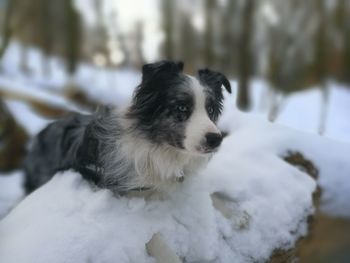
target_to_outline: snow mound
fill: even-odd
[[[240,161],[244,160],[252,165],[257,165],[256,169],[260,169],[263,164],[260,159],[255,160],[251,158],[261,152],[265,152],[265,156],[271,153],[281,156],[285,156],[288,151],[297,151],[301,153],[315,165],[319,172],[318,183],[322,191],[320,208],[322,212],[335,217],[350,217],[350,164],[349,160],[350,152],[350,143],[339,141],[294,129],[288,127],[280,124],[270,123],[265,120],[263,116],[255,116],[251,114],[244,114],[236,110],[233,97],[225,93],[225,110],[219,124],[221,129],[232,134],[237,140],[235,145],[231,145],[231,156],[237,152],[236,147],[240,148],[239,153],[236,158],[231,158]],[[298,118],[307,124],[309,120],[299,113]],[[275,167],[271,166],[274,171]]]
[[[292,248],[296,240],[307,233],[307,217],[313,212],[312,195],[316,185],[314,180],[304,173],[284,162],[278,155],[278,147],[269,147],[267,142],[255,135],[239,129],[225,139],[221,149],[201,174],[187,179],[169,192],[167,197],[161,200],[138,197],[115,197],[107,190],[94,190],[76,173],[70,171],[57,175],[49,182],[26,198],[6,217],[0,223],[0,262],[155,262],[146,252],[145,244],[158,232],[176,254],[187,262],[233,262],[253,262],[267,260],[275,250]],[[221,200],[221,210],[217,204],[217,199]]]

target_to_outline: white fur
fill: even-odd
[[[129,129],[132,125],[129,119],[122,118],[119,120],[123,129],[121,136],[116,142],[116,152],[109,155],[106,159],[115,158],[112,163],[119,163],[111,167],[106,167],[104,182],[113,184],[116,177],[115,174],[123,175],[125,179],[125,184],[118,185],[118,191],[122,190],[127,191],[131,189],[142,187],[151,188],[155,188],[159,190],[166,189],[167,192],[172,185],[176,185],[178,181],[192,175],[196,174],[199,169],[205,166],[211,157],[211,154],[204,155],[194,154],[188,151],[174,148],[175,147],[164,145],[161,146],[151,143],[140,134],[137,134],[137,131]],[[122,179],[118,175],[119,180]]]
[[[136,174],[135,178],[131,182],[131,186],[137,186],[161,188],[165,187],[168,188],[171,184],[175,183],[182,178],[196,174],[197,170],[205,165],[209,159],[209,156],[205,156],[195,155],[175,148],[170,146],[156,146],[141,138],[136,138],[129,135],[124,136],[121,142],[121,146],[125,155],[129,157],[129,161],[133,162]]]
[[[186,129],[185,135],[186,137],[184,141],[184,147],[189,151],[195,153],[201,153],[202,147],[201,148],[202,142],[204,140],[207,133],[221,133],[217,127],[210,119],[207,113],[205,106],[205,97],[204,88],[195,77],[189,76],[192,82],[191,88],[193,89],[195,102],[194,109],[188,122]]]

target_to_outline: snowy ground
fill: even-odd
[[[306,233],[306,218],[312,212],[311,196],[316,184],[306,174],[287,164],[279,157],[289,150],[298,150],[315,163],[320,171],[319,183],[323,190],[321,210],[334,216],[350,217],[350,164],[347,159],[350,154],[350,124],[349,119],[350,91],[332,82],[330,89],[331,95],[325,135],[333,139],[316,136],[321,102],[320,91],[314,90],[298,93],[287,98],[285,104],[276,122],[293,128],[267,123],[266,110],[261,99],[261,94],[266,93],[267,84],[257,79],[253,84],[253,114],[242,114],[235,109],[234,96],[226,99],[225,111],[219,126],[232,133],[225,141],[220,151],[205,170],[196,178],[188,180],[169,196],[166,202],[149,202],[141,198],[125,199],[115,199],[105,190],[95,192],[81,179],[80,175],[68,173],[57,177],[27,198],[0,222],[0,262],[41,262],[95,262],[96,256],[104,262],[139,262],[140,257],[146,262],[153,262],[146,254],[144,245],[154,233],[160,232],[177,254],[189,261],[204,262],[211,260],[215,262],[232,262],[232,257],[238,262],[259,261],[268,258],[275,248],[290,248],[298,238]],[[50,80],[40,75],[40,52],[31,52],[32,75],[24,76],[18,71],[16,59],[17,48],[15,43],[1,66],[0,89],[11,89],[29,94],[66,108],[76,107],[64,99],[56,99],[52,92],[57,92],[67,80],[62,69],[62,62],[56,59],[51,60],[54,69]],[[89,95],[101,102],[120,104],[128,100],[140,77],[136,71],[106,71],[82,64],[75,80]],[[21,185],[21,170],[9,175],[0,177],[0,219],[21,199],[23,192]],[[34,135],[50,121],[41,117],[23,102],[7,100],[6,104],[19,122],[28,130],[29,134]],[[209,194],[219,191],[230,197],[227,205],[232,214],[230,218],[225,217],[213,207]],[[31,242],[34,235],[36,242]],[[18,247],[23,248],[18,254]]]
[[[21,186],[22,184],[23,179],[23,175],[21,171],[17,171],[6,175],[7,176],[0,176],[0,189],[1,187],[0,196],[0,219],[4,217],[21,199],[23,195],[23,190]]]
[[[172,249],[188,262],[232,262],[233,257],[237,263],[266,260],[275,249],[289,249],[299,237],[306,234],[308,215],[313,212],[312,201],[312,193],[315,189],[315,182],[307,175],[282,161],[278,155],[287,148],[291,139],[282,144],[278,136],[292,139],[298,136],[282,128],[271,137],[272,130],[270,126],[258,120],[251,121],[238,113],[233,116],[237,120],[235,130],[225,141],[220,151],[214,158],[208,167],[196,177],[187,179],[175,189],[169,192],[169,197],[164,201],[152,200],[148,201],[143,198],[122,198],[116,199],[106,190],[94,191],[81,179],[80,175],[69,172],[56,177],[46,185],[28,197],[0,223],[0,235],[6,242],[0,243],[0,254],[6,262],[23,262],[31,258],[38,262],[82,262],[91,261],[114,262],[117,257],[119,262],[153,262],[146,254],[145,245],[155,233],[160,232]],[[213,207],[209,194],[219,192],[229,197],[226,205],[232,215],[228,218]],[[256,137],[254,133],[258,127],[262,136]],[[18,253],[18,247],[25,249]],[[21,223],[25,217],[25,224]],[[30,241],[35,237],[35,242]]]
[[[0,253],[7,262],[30,262],[30,258],[37,262],[80,262],[93,261],[114,262],[117,257],[119,262],[154,262],[146,254],[145,245],[155,233],[160,232],[162,236],[176,253],[189,262],[232,262],[232,257],[237,262],[252,262],[267,259],[274,250],[290,248],[299,237],[306,234],[307,225],[306,220],[308,215],[313,212],[311,196],[315,188],[315,182],[309,176],[284,162],[280,157],[289,149],[299,149],[320,168],[320,184],[325,187],[324,196],[324,210],[338,215],[349,216],[350,207],[346,196],[339,194],[350,191],[344,180],[349,175],[350,167],[346,157],[350,155],[350,148],[337,142],[269,123],[256,117],[232,110],[226,112],[221,124],[231,131],[231,135],[225,139],[221,149],[206,169],[196,177],[188,180],[169,193],[167,201],[147,200],[140,198],[122,198],[116,199],[106,190],[95,191],[77,174],[69,172],[56,177],[46,185],[21,202],[0,224],[0,235],[7,241],[0,244]],[[232,216],[226,217],[213,207],[209,195],[214,192],[219,192],[229,197],[226,205]],[[25,248],[18,254],[18,247]],[[232,117],[235,121],[225,122]]]
[[[275,249],[289,249],[299,237],[306,234],[307,225],[306,220],[308,215],[313,212],[311,196],[316,184],[309,176],[284,162],[280,157],[289,149],[301,151],[320,168],[320,183],[324,190],[324,211],[343,216],[349,216],[350,207],[346,193],[350,192],[348,181],[350,165],[347,161],[350,151],[346,145],[309,134],[303,133],[281,126],[268,123],[260,118],[243,114],[230,107],[221,120],[220,126],[231,132],[230,136],[226,139],[220,151],[205,170],[197,177],[187,180],[174,191],[169,193],[169,198],[165,201],[148,201],[142,198],[124,198],[116,199],[107,191],[103,190],[95,192],[81,179],[80,175],[69,172],[61,176],[57,176],[45,186],[27,198],[0,222],[0,235],[7,242],[0,242],[0,254],[6,262],[39,262],[81,262],[101,260],[105,262],[114,262],[116,257],[120,262],[153,262],[146,254],[145,245],[155,233],[160,232],[162,236],[177,254],[189,262],[231,262],[233,257],[238,262],[260,261],[268,258]],[[220,192],[229,197],[226,205],[231,212],[231,217],[227,218],[213,207],[210,196],[214,192]],[[20,191],[12,179],[9,186]],[[12,191],[11,201],[15,201],[16,197]],[[17,248],[23,248],[19,254]],[[17,181],[21,178],[15,175]]]

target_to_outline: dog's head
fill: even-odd
[[[142,71],[142,81],[135,91],[131,107],[130,107],[127,115],[135,121],[135,127],[153,143],[160,144],[167,144],[180,150],[184,150],[197,154],[204,154],[216,151],[222,140],[222,135],[216,125],[217,121],[222,109],[223,92],[221,87],[225,87],[228,92],[231,92],[230,84],[226,77],[222,74],[208,69],[199,70],[196,77],[190,76],[183,73],[183,63],[178,63],[167,61],[162,61],[156,63],[144,65]]]

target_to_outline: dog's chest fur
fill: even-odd
[[[97,174],[97,183],[100,187],[109,188],[119,193],[126,192],[133,189],[154,188],[158,189],[167,188],[172,184],[182,181],[186,177],[196,173],[209,159],[211,155],[193,155],[176,149],[170,146],[152,144],[137,131],[133,129],[130,120],[126,120],[121,113],[112,112],[102,117],[99,117],[88,125],[82,145],[79,151],[78,155],[84,157],[78,161],[79,169],[90,169]],[[90,151],[93,156],[88,156]]]

